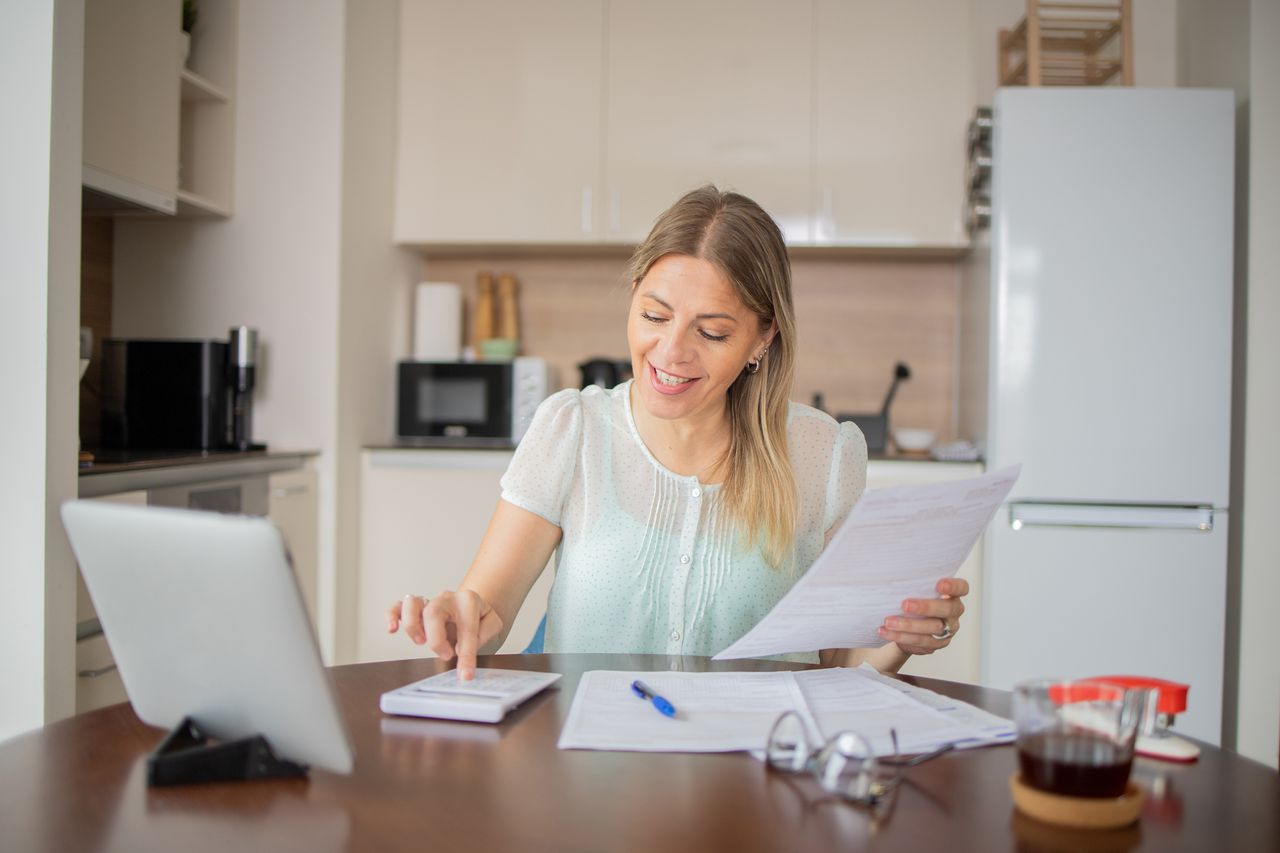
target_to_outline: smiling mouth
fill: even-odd
[[[668,387],[679,387],[695,380],[692,379],[679,377],[666,372],[652,365],[653,369],[658,382],[662,385]]]

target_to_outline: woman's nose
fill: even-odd
[[[669,363],[673,365],[687,361],[691,358],[692,347],[687,333],[679,330],[665,329],[661,345],[661,351]]]

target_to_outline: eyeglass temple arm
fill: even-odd
[[[939,756],[954,749],[956,744],[948,743],[929,752],[925,753],[909,758],[902,758],[896,757],[882,759],[883,763],[889,764],[893,766],[905,768],[916,766]]]

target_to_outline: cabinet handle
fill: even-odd
[[[581,230],[584,235],[590,235],[592,230],[593,211],[592,186],[583,186],[581,192],[581,219],[580,224]]]
[[[309,487],[305,485],[292,485],[294,486],[272,488],[271,493],[272,497],[282,498],[300,494],[304,494],[309,491]]]
[[[824,233],[820,235],[818,239],[834,239],[834,188],[830,185],[824,185],[822,191],[822,206],[820,227]]]
[[[1211,532],[1214,528],[1214,508],[1210,506],[1095,504],[1062,504],[1031,502],[1017,502],[1009,504],[1009,526],[1016,531],[1031,527],[1170,529]]]
[[[98,678],[117,670],[117,665],[113,663],[101,668],[82,670],[78,671],[77,676],[83,678]]]
[[[618,234],[621,230],[621,208],[620,191],[614,188],[610,193],[609,218],[609,226],[611,234]]]

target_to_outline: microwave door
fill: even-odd
[[[411,362],[401,362],[399,372],[398,409],[398,429],[400,437],[406,439],[442,437],[461,440],[510,438],[511,424],[510,364]]]

